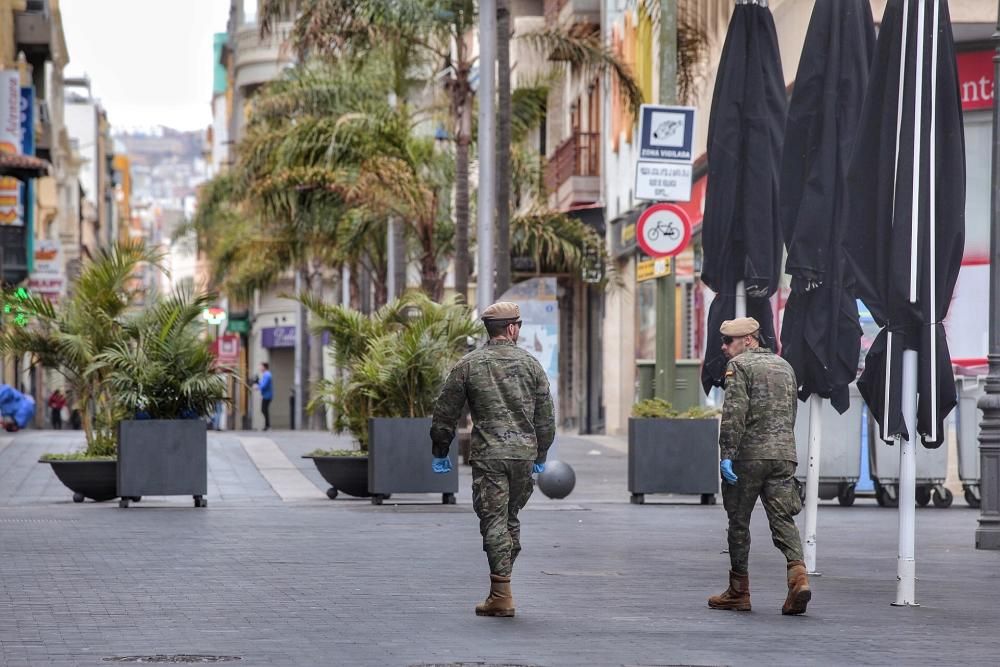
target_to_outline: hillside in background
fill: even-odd
[[[206,165],[204,158],[204,131],[180,131],[164,127],[145,130],[134,130],[114,133],[117,149],[128,155],[132,167],[133,187],[133,201],[155,203],[165,209],[172,209],[186,212],[193,204],[196,187],[207,178]]]

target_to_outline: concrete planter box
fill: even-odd
[[[372,503],[378,505],[391,493],[442,493],[442,503],[455,504],[454,494],[458,492],[458,449],[453,442],[449,452],[453,470],[446,474],[433,473],[431,466],[433,457],[430,436],[431,418],[370,418],[369,425],[368,491],[372,494]]]
[[[189,420],[127,420],[119,423],[118,492],[121,507],[128,507],[129,499],[143,496],[192,495],[196,507],[205,507],[207,488],[207,432],[205,421],[193,419]]]
[[[700,494],[702,504],[714,504],[719,486],[718,423],[717,419],[677,419],[631,418],[629,422],[628,441],[628,486],[633,504],[642,504],[646,493]]]

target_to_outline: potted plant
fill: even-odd
[[[117,361],[152,342],[148,335],[154,322],[166,328],[165,337],[177,337],[178,300],[187,300],[189,312],[203,301],[185,295],[150,304],[148,313],[138,312],[146,300],[142,284],[134,278],[142,264],[158,266],[163,256],[137,243],[120,243],[86,261],[68,296],[56,304],[20,289],[7,296],[6,308],[16,312],[15,325],[0,330],[0,353],[30,355],[32,363],[53,369],[64,377],[74,407],[80,412],[86,445],[82,452],[44,454],[39,461],[51,466],[56,475],[72,492],[76,503],[88,498],[101,502],[118,496],[118,424],[135,416],[141,404],[146,414],[161,414],[161,410],[171,410],[161,393],[149,393],[154,387],[143,380],[133,382],[124,376],[147,378],[135,370],[146,362],[127,368]],[[197,377],[190,366],[179,366],[177,392],[185,392],[205,379]],[[201,354],[205,344],[183,335],[174,342],[174,353],[184,347],[184,354]],[[155,360],[163,352],[150,348],[143,352]],[[171,363],[182,363],[183,354],[171,358]],[[192,405],[196,412],[205,404],[195,401]]]
[[[437,304],[420,293],[412,291],[368,316],[343,306],[326,304],[307,298],[302,299],[316,321],[312,327],[315,334],[329,333],[332,345],[331,356],[341,375],[336,379],[317,383],[310,408],[331,407],[335,410],[334,431],[351,433],[359,444],[355,451],[315,451],[308,455],[332,486],[327,495],[335,498],[338,489],[355,496],[371,495],[376,505],[392,493],[442,493],[444,502],[453,502],[457,486],[457,472],[437,476],[431,472],[430,417],[437,394],[451,368],[468,349],[470,338],[482,334],[482,325],[471,318],[468,308],[453,298]],[[365,466],[367,486],[362,488],[360,482],[361,465]],[[457,459],[457,448],[452,448],[451,456]]]
[[[628,486],[633,504],[643,504],[647,493],[701,494],[701,504],[714,504],[719,483],[718,464],[718,424],[717,411],[696,407],[680,413],[666,401],[654,397],[634,404],[628,428]]]
[[[207,430],[204,418],[215,411],[217,404],[226,400],[226,382],[215,366],[215,359],[201,335],[202,328],[196,323],[202,312],[215,298],[207,294],[195,295],[185,288],[172,295],[156,300],[147,308],[125,322],[122,339],[96,358],[95,366],[109,370],[108,381],[116,401],[132,419],[121,419],[117,425],[118,460],[117,481],[121,507],[128,507],[129,498],[145,495],[192,495],[196,507],[207,506]]]
[[[124,243],[100,252],[85,263],[68,296],[55,305],[48,300],[19,289],[7,295],[5,310],[17,311],[13,326],[5,326],[0,333],[0,354],[30,355],[33,363],[55,370],[62,375],[71,395],[73,407],[79,410],[86,443],[84,451],[67,454],[45,454],[39,461],[51,465],[57,477],[74,492],[74,500],[81,503],[86,496],[100,502],[117,496],[116,474],[115,424],[127,415],[116,401],[108,383],[109,369],[95,364],[97,357],[122,338],[125,314],[139,302],[142,295],[133,276],[142,263],[158,265],[162,256],[136,243]]]

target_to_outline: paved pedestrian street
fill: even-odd
[[[784,562],[770,540],[762,510],[755,512],[750,570],[753,612],[710,611],[705,600],[726,584],[725,519],[721,506],[700,506],[694,498],[649,497],[646,506],[628,504],[624,442],[613,438],[559,437],[554,453],[577,469],[577,489],[564,501],[547,500],[537,491],[522,514],[524,548],[512,575],[518,616],[512,619],[478,618],[472,609],[488,592],[487,568],[470,502],[468,471],[463,468],[458,505],[446,506],[435,496],[395,496],[379,508],[359,499],[326,500],[324,483],[300,454],[333,441],[330,435],[301,433],[210,434],[208,508],[195,509],[188,498],[147,498],[125,510],[113,502],[75,504],[48,467],[35,462],[42,451],[68,451],[79,444],[80,433],[30,431],[0,440],[0,658],[4,665],[105,665],[140,656],[220,656],[240,659],[226,664],[367,666],[480,665],[595,666],[873,664],[996,665],[1000,659],[1000,554],[973,549],[977,513],[958,502],[951,508],[917,510],[918,608],[894,608],[897,514],[863,498],[852,509],[824,502],[820,510],[819,577],[812,580],[814,598],[805,617],[783,617]]]

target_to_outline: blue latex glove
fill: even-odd
[[[730,459],[723,459],[720,463],[720,468],[722,476],[728,484],[736,484],[738,478],[734,471],[732,466],[733,464]]]
[[[533,466],[533,473],[541,473],[544,471],[545,463],[534,463]]]
[[[448,457],[440,458],[434,457],[432,463],[432,470],[436,473],[449,473],[452,469],[452,465],[450,460]]]

